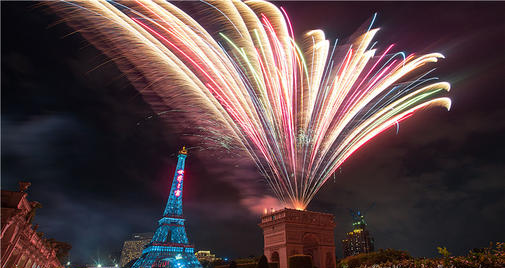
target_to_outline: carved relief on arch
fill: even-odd
[[[8,230],[12,223],[12,220],[11,220],[7,222],[4,227],[2,231],[1,230],[0,239],[3,239],[6,232]]]
[[[326,254],[325,263],[325,268],[333,268],[335,267],[334,260],[333,256],[331,252],[327,252]]]
[[[302,242],[304,247],[309,246],[307,247],[319,246],[319,244],[320,244],[318,235],[314,233],[306,233],[303,235]]]
[[[15,237],[15,234],[19,231],[19,227],[13,222],[12,222],[7,226],[5,227],[3,232],[2,235],[2,240],[7,241],[8,241],[10,244]]]
[[[313,233],[305,233],[303,236],[302,242],[303,246],[303,254],[313,256],[311,257],[315,258],[314,254],[316,254],[318,249],[320,245],[319,239],[317,235]]]

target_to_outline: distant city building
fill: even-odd
[[[121,252],[120,260],[119,265],[122,267],[126,265],[129,262],[134,259],[138,259],[142,255],[142,251],[146,245],[150,242],[154,234],[155,233],[149,232],[151,233],[138,233],[132,235],[130,240],[124,241],[123,248]]]
[[[371,236],[369,232],[366,228],[367,225],[362,214],[359,210],[356,214],[353,214],[353,231],[346,234],[346,239],[342,240],[343,249],[343,253],[344,257],[356,255],[362,253],[368,253],[374,251],[374,240]]]
[[[209,251],[203,251],[203,250],[195,253],[196,258],[201,262],[204,261],[213,262],[217,259],[216,258],[215,254],[211,254],[211,252]]]
[[[27,182],[19,182],[19,191],[13,191],[1,190],[1,234],[0,238],[1,244],[1,268],[30,268],[34,267],[39,268],[61,268],[63,267],[57,257],[57,247],[60,242],[50,239],[42,238],[42,234],[36,232],[38,225],[33,226],[32,221],[35,215],[36,209],[41,207],[40,203],[28,200],[26,191],[31,184]]]
[[[262,217],[259,226],[263,229],[264,239],[264,254],[270,263],[278,263],[278,268],[288,268],[288,258],[293,255],[303,254],[312,256],[313,266],[321,268],[335,268],[335,245],[334,234],[335,222],[334,215],[325,213],[306,211],[285,208],[278,211],[266,211]]]

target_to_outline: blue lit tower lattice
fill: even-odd
[[[194,249],[193,245],[189,244],[184,224],[185,220],[182,211],[182,200],[185,160],[187,156],[187,151],[184,146],[179,152],[177,165],[170,192],[167,204],[162,217],[158,222],[159,225],[150,243],[146,245],[142,252],[142,256],[135,262],[132,268],[200,268],[201,265],[194,255]]]

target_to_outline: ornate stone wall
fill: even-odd
[[[29,187],[29,183],[20,183],[20,191],[11,191],[1,190],[1,233],[0,237],[1,251],[1,268],[63,268],[56,256],[56,252],[51,242],[39,236],[36,231],[38,226],[33,226],[31,223],[35,213],[35,209],[41,206],[39,203],[34,201],[28,202],[26,190]]]

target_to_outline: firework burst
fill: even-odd
[[[195,116],[198,125],[218,140],[232,140],[241,146],[252,157],[274,193],[285,205],[303,210],[332,173],[355,151],[378,134],[413,115],[418,110],[435,105],[450,108],[450,99],[439,96],[451,88],[447,82],[432,82],[437,78],[426,78],[431,71],[415,74],[416,70],[443,57],[440,53],[422,55],[393,53],[393,44],[382,50],[374,48],[373,39],[378,30],[372,28],[374,17],[370,25],[347,42],[340,44],[328,42],[322,30],[313,30],[304,34],[300,43],[296,42],[290,20],[285,10],[266,1],[220,1],[199,3],[198,22],[174,5],[163,1],[119,1],[49,2],[50,6],[70,25],[76,29],[93,44],[113,59],[156,111],[162,111],[168,107],[175,107]]]

